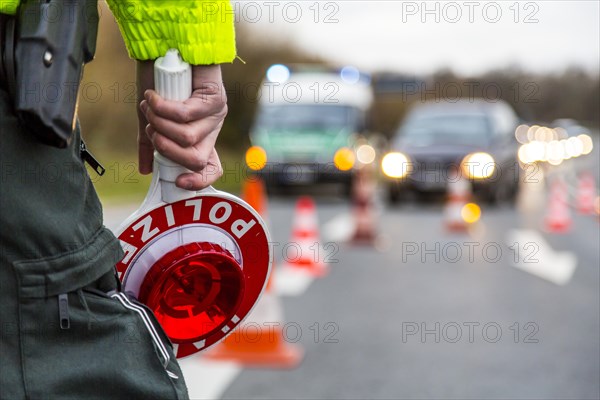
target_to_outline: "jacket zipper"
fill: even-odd
[[[70,327],[69,309],[68,298],[68,294],[59,294],[58,297],[58,304],[59,318],[60,328],[63,330],[69,329]]]
[[[83,161],[85,162],[100,176],[104,175],[105,169],[100,163],[87,148],[85,144],[82,139],[80,146],[80,155]]]

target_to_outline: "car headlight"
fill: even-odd
[[[393,152],[386,154],[382,160],[381,165],[382,170],[385,175],[391,178],[402,178],[408,175],[411,171],[411,164],[407,156],[402,153],[398,152]]]
[[[489,154],[484,152],[478,152],[476,153],[471,153],[464,158],[461,164],[462,169],[468,178],[477,179],[484,179],[492,176],[496,167],[493,157]]]
[[[346,147],[341,147],[343,148],[338,149],[334,155],[333,161],[337,169],[341,171],[347,171],[351,169],[354,165],[355,161],[355,157],[354,153],[350,148]]]
[[[360,163],[366,165],[370,164],[374,162],[376,158],[376,152],[374,148],[370,145],[365,143],[361,145],[357,148],[356,153],[357,158]]]
[[[258,146],[251,146],[246,152],[245,159],[246,163],[250,169],[256,171],[260,170],[264,168],[267,162],[267,153],[262,147]]]

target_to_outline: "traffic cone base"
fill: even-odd
[[[354,209],[355,230],[351,240],[352,243],[358,245],[373,245],[376,240],[376,229],[374,221],[375,217],[371,209],[371,201],[364,201],[362,202],[356,202]]]
[[[303,351],[300,347],[285,340],[282,313],[282,308],[276,295],[267,291],[263,296],[255,308],[249,316],[248,321],[243,323],[223,341],[217,346],[206,354],[207,358],[213,359],[234,361],[249,367],[293,368],[301,362],[303,357]]]
[[[550,189],[550,195],[548,209],[545,219],[545,230],[550,233],[565,233],[570,231],[572,223],[571,213],[568,202],[568,195],[566,185],[563,180],[557,180],[552,185]]]
[[[582,174],[579,179],[579,183],[577,193],[577,209],[579,213],[585,215],[594,214],[595,211],[596,186],[594,177],[591,173],[587,172]]]
[[[293,224],[292,235],[289,244],[294,244],[297,250],[297,254],[292,258],[286,260],[286,266],[307,272],[316,277],[322,277],[327,274],[328,267],[320,258],[325,253],[322,251],[315,251],[315,246],[320,248],[320,239],[316,207],[312,198],[303,195],[297,202]]]
[[[228,337],[217,347],[213,350],[207,353],[205,357],[216,360],[232,360],[246,367],[262,367],[282,369],[290,369],[295,367],[300,364],[304,356],[304,350],[298,345],[286,342],[283,338],[283,333],[281,331],[275,332],[272,338],[268,337],[257,341],[252,338],[244,339],[242,334],[235,332]]]
[[[267,291],[249,316],[248,321],[243,323],[220,343],[206,353],[206,357],[210,359],[234,361],[248,367],[266,367],[279,369],[294,368],[302,361],[304,352],[302,348],[295,344],[289,343],[285,340],[282,308],[276,294]]]
[[[448,231],[453,232],[464,232],[468,230],[468,226],[466,224],[458,222],[459,221],[455,221],[453,222],[447,223],[446,228]]]
[[[447,201],[444,210],[444,224],[447,231],[456,233],[465,232],[468,230],[470,224],[463,218],[462,213],[463,207],[471,200],[472,194],[472,189],[471,184],[468,180],[463,178],[459,174],[459,179],[450,181],[449,180],[447,189],[448,195]]]
[[[445,227],[447,231],[454,232],[464,232],[468,230],[469,224],[462,218],[461,211],[465,203],[460,199],[458,201],[450,199],[445,212]]]
[[[305,273],[312,276],[321,278],[329,274],[329,267],[324,263],[320,262],[316,262],[309,260],[300,260],[293,262],[288,262],[281,267],[286,268],[290,268],[297,271],[301,273]]]
[[[570,231],[572,225],[570,221],[556,221],[546,220],[546,228],[545,230],[550,233],[566,233]]]
[[[353,244],[358,245],[370,245],[368,246],[375,244],[377,237],[373,231],[363,231],[357,230],[353,236],[351,240]]]
[[[353,198],[353,211],[355,226],[354,232],[351,239],[351,243],[357,245],[374,245],[377,237],[376,232],[377,231],[376,214],[374,210],[374,199],[377,186],[376,183],[374,166],[372,165],[364,165],[356,171],[353,181],[353,186],[352,190]]]

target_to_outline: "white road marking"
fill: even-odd
[[[285,296],[298,296],[304,293],[308,288],[314,279],[312,275],[297,268],[287,265],[283,265],[275,271],[274,285],[275,291],[278,295]]]
[[[570,281],[577,265],[577,258],[572,252],[556,252],[539,232],[532,230],[511,230],[507,237],[507,244],[511,247],[513,254],[518,258],[512,260],[513,266],[534,275],[547,280],[557,285],[565,285]]]
[[[353,216],[349,213],[345,212],[338,215],[324,224],[322,229],[324,241],[333,242],[345,242],[350,240],[355,229],[355,222]]]
[[[210,400],[215,400],[221,398],[224,392],[243,369],[239,365],[233,362],[209,361],[202,359],[201,355],[195,355],[179,360],[179,361],[188,389],[190,399],[197,400],[205,399]]]

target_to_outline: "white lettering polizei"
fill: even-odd
[[[142,232],[141,238],[143,242],[145,242],[154,236],[159,232],[159,229],[157,228],[150,230],[152,222],[152,216],[148,215],[147,217],[140,221],[135,225],[133,226],[133,230],[136,231],[143,227]]]
[[[233,234],[239,239],[243,236],[256,224],[256,220],[252,220],[247,222],[241,219],[237,219],[239,220],[234,221],[231,228]]]
[[[215,204],[211,210],[209,214],[209,220],[215,224],[220,224],[224,222],[231,216],[232,208],[230,204],[226,202],[220,202]],[[217,217],[217,213],[222,207],[224,210],[223,214],[219,217]]]

